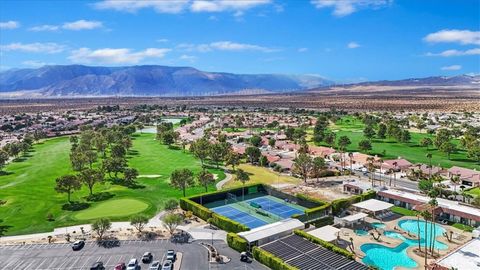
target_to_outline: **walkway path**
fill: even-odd
[[[225,172],[226,177],[224,177],[226,178],[220,181],[216,184],[216,188],[217,190],[221,190],[223,186],[224,185],[233,178],[233,175],[229,173]]]

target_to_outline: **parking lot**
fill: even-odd
[[[126,263],[132,258],[137,258],[139,261],[144,252],[151,252],[154,260],[162,261],[166,250],[171,249],[182,253],[182,259],[176,262],[175,269],[197,270],[210,269],[268,269],[258,263],[246,264],[239,261],[239,254],[235,251],[231,249],[222,241],[214,241],[215,246],[221,254],[229,257],[233,260],[225,264],[209,264],[207,254],[207,249],[201,246],[199,242],[195,242],[187,244],[178,244],[172,243],[167,240],[161,240],[147,241],[134,240],[130,241],[121,241],[119,246],[110,248],[106,248],[99,246],[93,242],[87,242],[84,248],[79,251],[73,251],[69,244],[48,244],[14,245],[0,246],[0,269],[4,270],[11,269],[61,270],[74,269],[88,269],[94,263],[98,261],[102,261],[107,269],[113,269],[115,265],[122,262]],[[148,265],[141,263],[141,269],[148,270]]]

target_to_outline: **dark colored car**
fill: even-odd
[[[146,264],[151,262],[153,259],[153,255],[149,252],[145,252],[142,257],[142,262]]]
[[[114,269],[115,270],[126,270],[126,266],[125,263],[120,263],[116,265]]]
[[[105,270],[105,268],[103,262],[97,262],[93,264],[90,268],[90,270]]]
[[[171,260],[169,261],[175,262],[176,260],[176,252],[173,250],[167,250],[166,256],[166,260]]]
[[[72,250],[76,251],[80,250],[85,246],[85,242],[82,240],[78,240],[80,241],[75,241],[72,245]]]

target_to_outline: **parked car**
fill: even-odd
[[[145,252],[142,257],[142,262],[146,264],[151,262],[153,259],[153,255],[149,252]]]
[[[166,260],[163,262],[162,269],[163,270],[172,270],[173,268],[173,262],[170,260]]]
[[[95,262],[90,268],[90,270],[105,270],[105,268],[103,262]]]
[[[246,252],[242,252],[240,257],[240,261],[248,263],[251,263],[252,261],[248,256]]]
[[[126,266],[125,263],[120,263],[116,265],[114,269],[115,270],[126,270]]]
[[[159,270],[161,269],[161,265],[160,261],[153,261],[149,268],[149,270]]]
[[[127,265],[127,270],[137,270],[138,266],[139,268],[138,261],[136,258],[132,258]]]
[[[80,250],[85,246],[85,242],[82,240],[77,240],[79,241],[75,241],[72,245],[72,250],[76,251]]]
[[[175,262],[176,260],[176,252],[173,250],[167,250],[166,256],[166,260],[171,260],[169,261]]]

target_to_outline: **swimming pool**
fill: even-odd
[[[418,246],[418,240],[408,238],[396,231],[384,231],[384,237],[394,238],[402,240],[401,244],[393,248],[378,244],[372,243],[362,245],[360,248],[366,255],[362,261],[368,265],[374,265],[383,270],[392,270],[397,267],[412,268],[417,267],[417,263],[407,255],[407,249],[413,246]],[[423,247],[425,243],[425,238],[424,234],[425,230],[425,222],[421,220],[417,226],[417,220],[401,220],[398,224],[401,229],[412,234],[418,235],[418,225],[420,226],[420,243]],[[442,234],[446,230],[438,224],[434,224],[435,232],[434,234],[430,222],[427,227],[427,239],[430,240],[433,235],[436,237]],[[446,249],[447,245],[435,239],[434,247],[441,250]]]
[[[357,235],[362,236],[368,235],[368,231],[360,229],[354,231]]]
[[[384,229],[386,226],[386,224],[379,222],[373,222],[375,223],[371,223],[371,226],[375,228]]]

